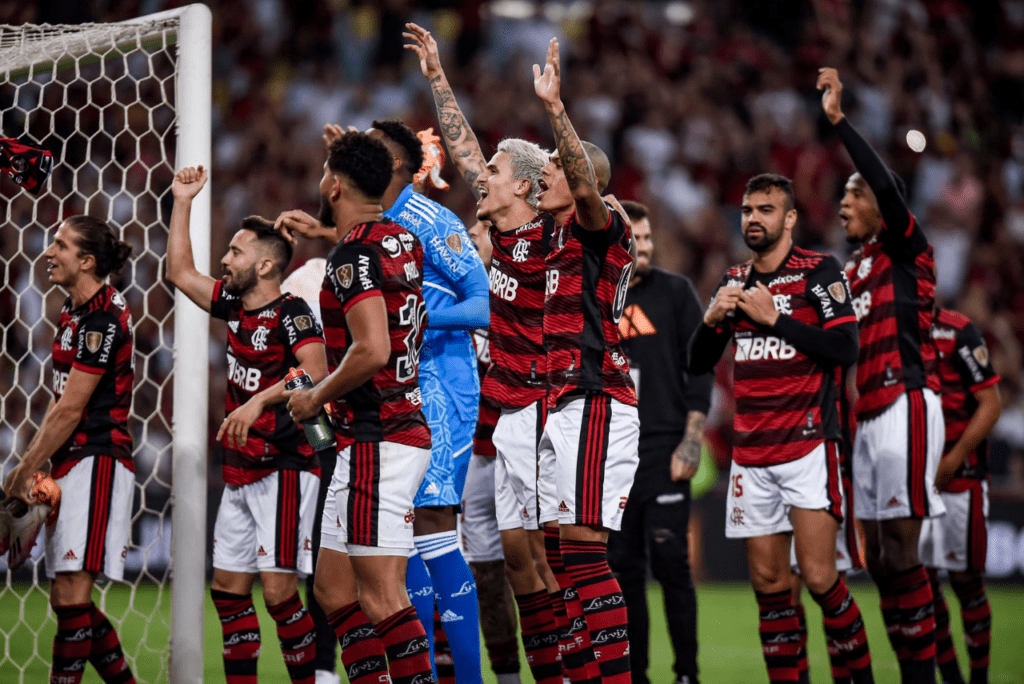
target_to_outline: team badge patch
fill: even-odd
[[[989,354],[987,348],[983,345],[978,347],[974,348],[972,353],[977,362],[983,367],[988,366],[989,360]]]
[[[298,316],[293,320],[298,330],[304,330],[309,329],[312,325],[312,321],[310,317],[305,315]]]
[[[463,242],[460,235],[457,233],[452,233],[445,238],[445,243],[451,250],[457,254],[462,254],[464,247]]]
[[[339,284],[343,288],[349,288],[352,283],[354,272],[351,264],[345,264],[337,269],[336,274]]]
[[[834,300],[841,304],[845,302],[846,298],[846,288],[842,282],[835,282],[827,287],[829,293]]]
[[[102,343],[103,337],[102,333],[98,332],[87,332],[85,338],[86,347],[90,352],[94,353],[99,350]]]
[[[381,244],[391,257],[396,257],[400,255],[402,250],[398,240],[393,236],[388,235],[382,239]]]

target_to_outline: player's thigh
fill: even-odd
[[[810,510],[794,508],[790,511],[793,528],[793,545],[802,578],[812,592],[822,593],[828,590],[835,581],[837,575],[836,564],[836,539],[838,528],[838,522],[835,517],[825,510]]]
[[[327,613],[355,602],[359,599],[356,578],[350,559],[346,553],[327,548],[322,548],[318,556],[314,582],[314,589],[317,600]]]
[[[410,603],[406,588],[405,575],[407,560],[406,556],[380,555],[350,556],[358,587],[360,603],[371,620],[375,623],[405,608],[409,607]]]
[[[751,581],[754,590],[759,593],[772,593],[788,589],[790,580],[789,555],[790,533],[777,533],[768,535],[749,537],[744,539]]]

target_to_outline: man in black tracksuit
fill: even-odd
[[[691,377],[686,373],[688,340],[703,320],[703,310],[690,279],[652,267],[651,229],[644,204],[621,202],[632,223],[637,246],[636,270],[629,286],[619,330],[638,394],[640,423],[639,464],[622,521],[622,529],[609,537],[609,562],[618,579],[627,604],[633,683],[648,684],[649,619],[646,598],[647,561],[649,557],[652,573],[663,587],[668,626],[675,656],[674,670],[678,684],[697,684],[696,596],[690,573],[687,537],[690,508],[690,479],[696,473],[714,374]]]

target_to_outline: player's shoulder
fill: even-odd
[[[121,293],[111,285],[106,284],[86,305],[81,317],[95,319],[100,318],[117,320],[122,322],[130,317],[130,312],[127,301]]]
[[[752,259],[739,264],[731,265],[726,271],[723,277],[723,286],[745,286],[753,265]]]
[[[934,321],[934,325],[949,328],[958,332],[974,326],[967,316],[955,310],[944,308],[938,308]]]
[[[308,302],[303,298],[294,294],[286,292],[282,296],[278,301],[277,306],[282,315],[294,316],[312,313]]]
[[[800,247],[801,246],[794,246],[787,264],[789,268],[797,270],[803,270],[811,272],[821,270],[840,270],[840,264],[832,255],[825,253]]]

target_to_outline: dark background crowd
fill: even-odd
[[[1002,376],[1003,415],[992,436],[993,496],[1024,497],[1024,389],[1021,372],[1024,337],[1024,0],[818,0],[642,2],[508,0],[500,1],[223,0],[207,2],[213,12],[212,262],[214,270],[242,216],[300,208],[316,214],[324,153],[319,133],[327,121],[366,129],[374,119],[401,118],[417,129],[437,125],[430,90],[401,35],[406,20],[423,24],[437,37],[448,77],[488,156],[503,137],[522,137],[553,147],[546,115],[533,92],[531,64],[542,63],[549,38],[559,36],[563,55],[563,98],[577,131],[609,152],[614,168],[610,192],[652,207],[658,264],[691,277],[706,302],[727,265],[749,258],[739,232],[739,202],[748,177],[771,170],[793,178],[799,214],[796,243],[831,252],[843,261],[849,252],[836,212],[851,164],[823,116],[814,84],[819,66],[837,66],[845,85],[844,110],[907,184],[910,204],[936,250],[939,301],[969,315],[986,334],[994,367]],[[144,428],[153,468],[169,476],[170,372],[171,297],[159,265],[170,206],[174,113],[159,101],[174,94],[168,66],[176,48],[169,46],[146,57],[157,75],[126,78],[142,67],[130,59],[83,67],[119,76],[118,85],[52,88],[63,79],[0,83],[0,121],[6,136],[26,136],[55,150],[67,167],[54,173],[51,198],[30,199],[5,179],[2,185],[7,224],[0,233],[0,308],[5,342],[0,384],[8,426],[0,427],[0,455],[16,448],[12,425],[44,409],[49,395],[33,386],[45,366],[52,330],[39,319],[52,320],[63,296],[31,285],[45,282],[45,264],[38,257],[60,214],[95,210],[123,229],[140,257],[120,282],[136,312],[140,358],[135,414],[147,418]],[[185,4],[158,0],[41,2],[0,5],[0,24],[118,21]],[[727,464],[731,393],[721,371],[711,418],[716,459]],[[214,325],[211,348],[210,425],[219,425],[224,408],[223,330]],[[435,197],[471,223],[473,196],[449,164],[444,171],[453,189]],[[149,115],[158,132],[139,139],[119,131]],[[927,147],[916,153],[906,142],[908,130],[923,132]],[[322,245],[303,245],[293,265],[322,252]],[[219,479],[219,460],[211,459],[211,483]],[[26,102],[45,105],[48,113],[26,108]],[[75,133],[92,124],[98,136]]]

